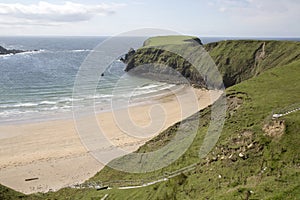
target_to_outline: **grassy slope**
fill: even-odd
[[[166,182],[140,189],[103,191],[63,189],[55,193],[41,194],[27,196],[26,199],[88,199],[99,198],[108,192],[111,199],[197,199],[203,199],[207,197],[211,199],[245,199],[248,190],[253,190],[251,198],[260,199],[294,199],[300,195],[299,180],[299,142],[300,119],[299,112],[288,115],[284,117],[287,127],[286,132],[281,139],[272,139],[263,135],[262,127],[265,120],[275,109],[287,107],[299,101],[300,84],[299,80],[300,70],[300,60],[286,66],[281,66],[267,71],[259,76],[227,89],[227,95],[231,97],[238,96],[243,102],[242,106],[236,110],[232,107],[227,111],[233,115],[228,114],[224,128],[216,149],[205,160],[199,160],[198,151],[209,121],[210,113],[208,108],[201,112],[201,122],[197,136],[192,146],[180,159],[170,166],[157,172],[146,174],[129,174],[106,168],[91,180],[117,180],[121,179],[130,180],[145,180],[149,178],[159,176],[195,162],[200,164],[194,171],[172,179]],[[175,127],[171,127],[166,131],[139,149],[140,152],[150,151],[164,144],[172,135]],[[246,144],[238,142],[246,130],[252,133],[251,138],[244,138],[245,143],[255,143],[254,148],[243,152],[248,155],[248,159],[240,159],[237,155]],[[21,195],[1,186],[0,195],[1,199],[15,199]],[[289,61],[295,55],[290,53],[291,58],[280,56],[284,61],[274,60],[276,66]],[[214,161],[216,156],[221,154],[221,148],[226,150],[225,155],[227,159]],[[229,152],[237,157],[236,161],[228,160]],[[267,166],[266,171],[260,175],[260,171]],[[214,54],[218,53],[213,51],[211,56],[215,59]],[[219,173],[223,178],[218,178]],[[192,117],[191,120],[199,120]]]
[[[19,199],[23,197],[24,199],[25,195],[18,192],[14,191],[11,189],[4,186],[0,185],[0,199],[3,200],[12,200]]]
[[[239,83],[252,77],[257,75],[266,70],[276,66],[282,66],[300,58],[300,51],[299,53],[300,46],[300,42],[282,41],[265,41],[245,40],[243,41],[224,41],[213,43],[208,44],[204,46],[211,56],[217,65],[220,72],[223,76],[225,86],[231,86],[237,83]],[[262,53],[264,43],[264,55]]]
[[[134,189],[126,191],[115,190],[109,192],[113,198],[120,199],[131,199],[135,198],[142,199],[198,199],[205,199],[206,196],[210,199],[245,199],[248,191],[252,190],[254,193],[250,198],[259,199],[296,199],[300,194],[300,156],[299,143],[300,117],[299,111],[295,113],[283,117],[287,126],[285,134],[279,139],[274,139],[264,135],[261,129],[273,110],[283,109],[299,102],[300,96],[300,60],[289,65],[275,68],[268,71],[259,76],[232,87],[227,90],[228,96],[239,95],[243,98],[243,104],[232,116],[228,115],[221,137],[214,151],[208,156],[209,164],[204,160],[199,160],[199,168],[178,178],[171,179],[170,181],[141,189]],[[191,149],[177,162],[173,164],[173,167],[196,159],[200,143],[199,140],[203,135],[205,128],[202,127]],[[98,174],[96,178],[103,179],[107,178],[112,179],[122,177],[126,179],[137,179],[142,178],[146,175],[125,174],[107,169]],[[236,155],[246,146],[254,142],[254,147],[243,152],[249,157],[243,160]],[[222,155],[221,148],[228,151],[225,155],[226,159],[222,160],[212,161],[218,155]],[[228,159],[229,153],[237,157],[235,161]],[[247,131],[252,132],[251,138],[242,135]],[[245,141],[245,143],[238,143],[239,139]],[[265,173],[259,173],[266,167]],[[219,173],[223,178],[218,178]],[[148,148],[151,149],[153,144]]]
[[[282,41],[268,41],[246,40],[239,40],[237,41],[225,41],[207,44],[203,46],[209,53],[216,64],[223,77],[223,80],[226,87],[234,85],[257,75],[266,70],[276,66],[281,66],[289,63],[292,61],[300,58],[300,42]],[[154,74],[148,73],[144,73],[155,79],[158,74],[164,74],[164,70],[160,64],[174,68],[193,83],[202,86],[204,83],[202,78],[191,65],[191,64],[179,56],[172,53],[155,48],[155,46],[169,46],[170,48],[174,47],[187,57],[194,51],[198,49],[196,43],[186,42],[188,36],[173,36],[169,37],[157,37],[148,39],[145,43],[143,48],[138,49],[135,53],[128,61],[126,70],[130,71],[135,68],[140,73],[146,71],[147,67],[141,67],[146,63],[153,63],[153,68]],[[175,82],[170,77],[170,82]]]
[[[192,36],[179,35],[174,35],[172,36],[159,36],[151,38],[150,38],[145,41],[143,46],[145,46],[149,47],[154,46],[169,45],[169,44],[176,45],[180,45],[189,41],[190,40],[196,40],[199,38]]]

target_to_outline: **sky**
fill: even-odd
[[[69,0],[65,1],[57,0],[0,0],[0,35],[5,36],[37,35],[38,36],[110,36],[117,35],[124,32],[142,28],[155,28],[173,30],[182,34],[208,36],[257,37],[300,37],[300,0],[184,0],[114,0],[110,1],[104,0]]]

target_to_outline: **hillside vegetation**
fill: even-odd
[[[29,199],[100,199],[108,194],[107,199],[224,199],[295,199],[299,199],[300,193],[300,111],[292,113],[275,120],[271,118],[272,114],[283,112],[296,107],[300,107],[300,61],[299,57],[300,51],[299,43],[294,42],[260,41],[225,41],[204,45],[228,82],[226,91],[227,107],[226,121],[222,131],[221,136],[213,150],[204,158],[200,159],[198,154],[210,122],[211,107],[199,111],[200,119],[195,114],[182,122],[187,126],[195,120],[199,120],[199,126],[197,134],[190,148],[176,161],[169,166],[157,171],[143,174],[132,174],[119,171],[106,167],[86,183],[100,182],[113,188],[112,190],[78,189],[67,188],[45,194],[38,194],[23,196],[4,187],[0,187],[0,199],[14,199],[18,198]],[[139,148],[138,152],[146,152],[153,151],[168,143],[173,136],[178,126],[178,122]],[[146,187],[134,189],[122,190],[116,188],[120,186],[136,185],[157,180],[175,171],[192,165],[189,171],[184,171],[178,175],[165,181]],[[156,42],[149,42],[144,45],[152,45]]]
[[[300,42],[284,41],[266,41],[244,40],[239,40],[237,41],[224,41],[207,44],[203,46],[216,64],[222,76],[225,87],[229,87],[231,86],[258,75],[264,71],[271,68],[284,65],[300,58],[300,52],[299,54]],[[159,78],[158,74],[170,74],[170,72],[161,66],[168,66],[174,69],[190,81],[190,83],[195,84],[201,87],[205,87],[205,77],[202,77],[189,62],[180,56],[169,51],[165,51],[158,47],[168,46],[168,49],[176,48],[181,53],[188,56],[194,51],[199,50],[199,44],[202,44],[200,40],[189,36],[165,36],[163,37],[157,37],[146,40],[143,47],[137,50],[129,56],[125,61],[127,64],[125,71],[130,71],[134,69],[136,73],[156,79],[171,82],[176,84],[178,80],[177,77],[172,80],[173,74],[167,77],[163,75],[161,79]],[[146,64],[150,64],[152,65],[143,66]]]
[[[121,184],[112,182],[112,180],[150,180],[189,165],[194,162],[198,163],[196,169],[162,183],[140,189],[122,190],[117,190],[109,192],[114,199],[160,199],[248,199],[283,199],[298,199],[300,192],[300,151],[299,147],[300,113],[296,112],[274,121],[270,118],[273,112],[280,112],[300,104],[300,82],[299,78],[300,72],[300,60],[291,64],[271,69],[256,77],[231,87],[227,89],[228,108],[226,120],[221,137],[213,151],[204,159],[198,159],[198,153],[208,126],[210,114],[210,107],[201,111],[200,125],[197,136],[189,150],[178,160],[170,166],[156,172],[145,174],[130,174],[113,170],[107,167],[95,176],[92,180],[111,181],[111,186]],[[139,149],[140,152],[152,151],[168,141],[174,131],[175,125]],[[273,125],[273,129],[278,129],[277,134],[270,136],[268,131],[264,131],[267,125]],[[190,120],[200,120],[191,117]],[[282,123],[282,127],[275,125]]]

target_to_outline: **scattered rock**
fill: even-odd
[[[243,99],[234,95],[230,95],[232,96],[228,96],[227,99],[227,104],[230,117],[231,116],[233,115],[242,104],[243,103]]]
[[[127,54],[126,53],[124,59],[122,56],[120,60],[121,61],[126,64],[128,64],[129,61],[135,53],[136,51],[132,48],[131,47]]]
[[[246,147],[248,148],[246,149],[252,149],[254,146],[254,144],[252,143]]]
[[[236,162],[237,161],[237,157],[233,154],[232,153],[229,157],[231,158],[229,158],[232,162]]]
[[[243,153],[239,153],[239,157],[242,158],[246,157],[245,156]]]
[[[284,120],[280,120],[276,119],[264,125],[262,130],[263,130],[265,134],[271,137],[281,137],[285,132],[286,127],[285,122]]]
[[[216,157],[212,157],[212,161],[217,161],[219,159]]]

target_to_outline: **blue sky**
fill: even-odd
[[[299,24],[300,18],[300,0],[294,0],[189,0],[185,1],[167,0],[117,0],[113,1],[101,0],[67,0],[69,1],[47,0],[40,1],[34,0],[0,0],[0,21],[1,35],[65,35],[86,36],[113,35],[132,30],[142,28],[153,28],[168,29],[185,34],[208,36],[241,36],[296,37],[300,36],[300,28]]]

